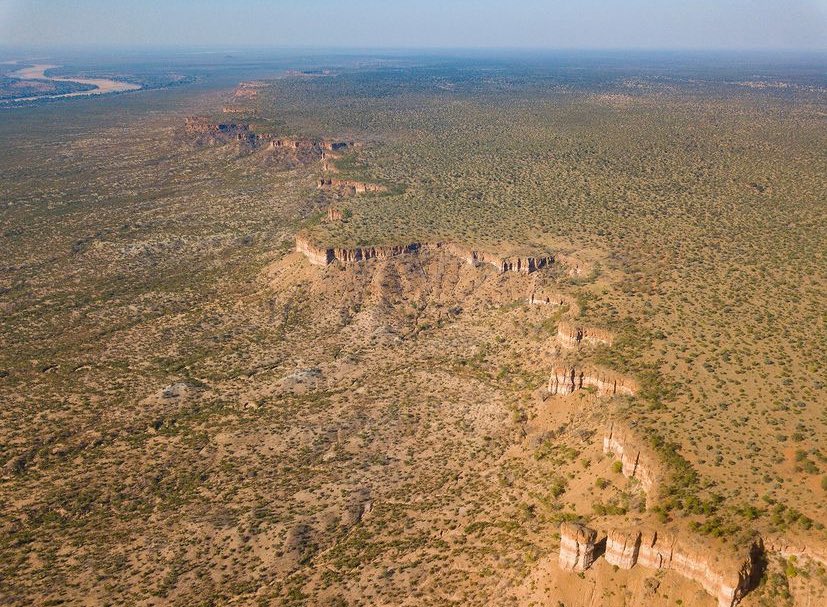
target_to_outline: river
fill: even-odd
[[[43,99],[52,99],[106,94],[141,90],[141,86],[136,84],[108,79],[86,78],[74,78],[52,77],[46,75],[46,71],[60,66],[45,64],[41,64],[11,72],[9,76],[23,80],[42,80],[62,82],[71,82],[95,86],[95,89],[61,94],[36,96],[10,99],[0,101],[0,103],[33,101]]]

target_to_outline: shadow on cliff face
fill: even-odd
[[[767,552],[762,542],[755,542],[750,549],[750,558],[754,566],[745,588],[745,592],[749,593],[757,588],[766,574],[768,566],[768,557]]]
[[[607,543],[608,537],[604,537],[595,544],[594,553],[594,558],[596,559],[604,556],[606,552]]]

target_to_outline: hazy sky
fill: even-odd
[[[20,46],[101,45],[147,46],[186,45],[211,46],[398,47],[654,48],[827,49],[827,0],[0,0],[0,45]]]

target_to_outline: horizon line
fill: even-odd
[[[165,44],[153,45],[85,44],[66,44],[52,45],[42,44],[12,45],[0,43],[0,50],[31,51],[37,52],[66,50],[71,51],[100,51],[111,50],[134,51],[188,51],[211,52],[268,51],[367,52],[470,52],[489,51],[512,52],[652,52],[673,53],[677,52],[718,53],[756,53],[775,54],[800,53],[827,54],[827,46],[821,47],[709,47],[689,46],[679,47],[631,46],[602,47],[598,46],[447,46],[430,45],[422,46],[330,46],[308,45],[261,45],[257,44],[241,45],[201,45]]]

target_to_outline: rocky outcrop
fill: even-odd
[[[631,430],[617,423],[611,423],[603,438],[603,452],[607,454],[612,453],[622,464],[621,472],[626,478],[637,478],[645,494],[655,496],[659,483],[659,476],[656,454],[643,445],[643,441],[636,436]]]
[[[317,188],[327,190],[335,190],[343,194],[350,195],[369,193],[375,193],[386,192],[387,188],[380,184],[370,183],[351,180],[346,180],[331,178],[322,178],[318,180]]]
[[[569,522],[562,522],[560,529],[560,542],[559,565],[562,569],[578,572],[584,571],[590,567],[596,558],[597,532],[581,524]]]
[[[511,256],[505,257],[478,250],[475,250],[454,244],[449,244],[445,247],[454,255],[463,259],[471,265],[477,266],[485,264],[491,265],[501,273],[510,272],[530,273],[554,263],[554,256]]]
[[[327,219],[329,222],[340,221],[344,219],[344,213],[341,209],[334,207],[329,207],[327,211]]]
[[[249,124],[243,123],[212,123],[207,118],[199,116],[190,116],[185,119],[185,134],[194,137],[196,143],[200,145],[216,145],[225,144],[233,141],[237,141],[253,145],[257,143],[258,137],[251,129]]]
[[[641,538],[640,532],[631,532],[620,530],[613,530],[608,533],[606,544],[605,557],[607,562],[622,569],[631,569],[637,562],[639,553]]]
[[[320,143],[321,148],[327,152],[343,152],[355,147],[353,142],[322,140]]]
[[[404,254],[417,253],[422,246],[418,243],[411,243],[406,245],[374,246],[367,247],[345,248],[333,248],[332,250],[334,259],[344,263],[363,261],[373,259],[385,259]]]
[[[304,236],[296,236],[296,250],[304,255],[313,265],[326,266],[334,261],[333,250],[328,248],[322,248],[317,246]]]
[[[561,295],[553,293],[548,293],[540,291],[532,291],[528,297],[528,305],[543,305],[556,306],[571,305],[569,299]]]
[[[404,253],[414,253],[428,249],[439,249],[444,250],[467,261],[469,257],[468,249],[449,243],[411,243],[400,245],[322,249],[310,244],[304,236],[297,236],[296,243],[296,250],[305,254],[311,262],[320,265],[325,265],[337,260],[345,263],[370,259],[381,259]],[[541,258],[498,258],[492,255],[473,252],[474,266],[483,263],[488,263],[494,267],[501,273],[511,271],[525,273],[532,272],[538,267],[536,263],[525,260],[536,260]],[[583,377],[579,387],[587,387],[591,385],[599,386],[603,389],[602,384],[595,383],[593,376]],[[625,390],[629,381],[613,383],[611,387],[612,393]],[[333,220],[338,216],[337,211],[328,209],[328,219]],[[505,263],[501,260],[511,260],[516,263]],[[501,261],[494,264],[495,258]],[[321,259],[328,259],[323,264]],[[610,389],[607,383],[605,390]],[[335,182],[338,180],[322,180]],[[325,251],[330,252],[326,256]]]
[[[606,345],[611,346],[613,342],[613,335],[608,331],[592,327],[577,325],[563,321],[558,324],[558,329],[557,336],[560,343],[566,346],[576,348],[584,344],[599,345]]]
[[[333,151],[343,151],[348,149],[353,146],[353,142],[349,142],[326,140],[320,140],[301,138],[277,137],[267,134],[262,136],[262,138],[269,141],[269,149],[298,149],[303,147],[312,148],[318,148],[323,159],[326,153]]]
[[[594,388],[598,396],[610,396],[621,395],[632,396],[636,394],[637,387],[634,381],[616,373],[598,369],[578,368],[573,366],[555,367],[548,380],[547,391],[548,395],[568,395],[583,389]]]
[[[612,529],[607,533],[605,548],[605,558],[608,563],[623,569],[630,569],[636,565],[654,569],[667,569],[700,584],[705,591],[717,599],[719,607],[733,607],[752,589],[756,586],[761,574],[764,546],[758,537],[753,542],[734,551],[730,547],[692,544],[686,541],[678,541],[674,536],[656,531],[635,529],[629,530]],[[586,567],[577,568],[580,563],[590,562],[579,557],[591,546],[593,556],[598,545],[596,531],[580,525],[573,527],[561,527],[560,568],[582,572]]]
[[[303,236],[296,236],[296,250],[304,254],[310,262],[316,265],[325,266],[336,261],[344,263],[349,263],[375,259],[385,259],[399,255],[418,252],[423,246],[418,243],[412,243],[405,245],[373,246],[365,247],[341,248],[342,247],[326,248],[318,247],[307,238]]]
[[[198,145],[223,145],[234,141],[244,145],[250,151],[261,149],[269,151],[271,156],[286,162],[290,166],[313,163],[321,159],[337,157],[339,152],[345,151],[355,146],[352,142],[321,139],[296,138],[279,136],[269,133],[256,133],[248,123],[216,123],[203,116],[191,116],[186,118],[184,130],[187,135],[193,138]],[[233,113],[244,110],[234,106],[225,107],[225,113]]]

